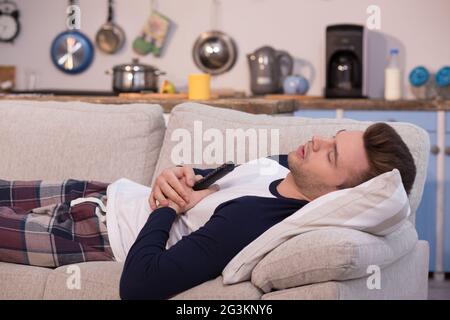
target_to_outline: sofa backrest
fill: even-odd
[[[163,145],[156,168],[154,178],[165,168],[178,164],[180,147],[184,142],[182,136],[190,136],[190,153],[186,159],[191,158],[191,163],[183,162],[193,167],[206,168],[216,167],[218,163],[207,163],[208,158],[198,154],[199,149],[206,156],[211,153],[212,144],[220,132],[223,140],[223,146],[230,142],[227,138],[227,129],[241,129],[251,137],[252,133],[256,133],[258,139],[247,138],[245,146],[245,162],[260,157],[278,153],[271,149],[272,141],[279,141],[279,154],[286,154],[295,149],[301,144],[309,140],[313,135],[332,136],[340,129],[357,130],[365,130],[372,122],[365,122],[347,119],[313,119],[309,118],[261,115],[255,115],[233,110],[212,107],[195,103],[185,103],[177,106],[173,109],[168,123]],[[402,137],[410,149],[417,167],[417,176],[409,197],[412,211],[410,219],[414,224],[415,218],[415,212],[421,200],[426,176],[430,141],[426,131],[410,123],[394,122],[390,123]],[[236,163],[243,162],[238,160],[236,149],[230,159],[226,157],[226,150],[223,150],[223,161],[231,160]],[[249,154],[250,145],[254,146],[258,142],[258,154]],[[236,130],[228,130],[236,134]],[[197,158],[195,154],[197,150]]]
[[[164,136],[165,124],[160,105],[131,104],[127,105],[105,105],[84,103],[75,101],[69,102],[48,102],[0,100],[0,179],[9,180],[43,180],[58,181],[69,178],[85,180],[95,180],[105,182],[111,182],[119,178],[126,177],[137,182],[148,185],[151,180]]]

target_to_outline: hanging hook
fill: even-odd
[[[108,22],[112,22],[114,18],[113,9],[113,4],[114,6],[113,0],[108,0],[108,15],[107,20]]]
[[[150,2],[151,12],[156,11],[154,10],[158,10],[157,5],[158,7],[158,3],[157,0],[151,0]]]
[[[212,0],[211,10],[210,25],[211,30],[217,30],[218,28],[219,22],[218,24],[219,14],[219,8],[221,4],[221,1],[219,0]]]

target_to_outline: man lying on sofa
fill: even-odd
[[[0,260],[34,265],[51,266],[95,260],[110,260],[125,261],[120,284],[120,296],[124,299],[165,299],[219,276],[228,262],[245,247],[267,230],[318,197],[339,189],[354,187],[372,178],[395,168],[399,170],[405,190],[409,194],[415,179],[416,170],[413,158],[408,148],[394,129],[386,124],[380,123],[371,126],[364,131],[339,131],[330,139],[315,137],[287,155],[281,155],[270,160],[282,169],[278,175],[259,175],[252,179],[241,178],[249,166],[242,165],[224,178],[228,183],[219,190],[213,187],[199,191],[192,191],[193,182],[209,172],[185,167],[167,168],[156,180],[148,200],[150,207],[143,218],[139,219],[132,210],[121,216],[107,215],[107,230],[103,217],[96,206],[83,202],[74,205],[73,200],[83,197],[98,198],[98,194],[104,194],[105,185],[85,182],[82,189],[72,188],[64,197],[73,203],[68,206],[61,205],[32,209],[46,203],[37,199],[36,193],[21,196],[21,201],[14,201],[20,192],[14,189],[14,183],[3,182],[0,188]],[[38,227],[39,221],[35,218],[33,227],[23,221],[28,214],[45,214],[47,222]],[[13,209],[17,206],[21,207],[22,218],[18,218]],[[108,189],[108,208],[113,197],[113,190]],[[82,230],[90,236],[78,236],[76,230]],[[39,242],[39,247],[33,251],[30,247]],[[189,219],[197,219],[197,223],[190,223]],[[3,206],[9,205],[9,212]],[[180,218],[187,218],[180,224]],[[40,238],[35,234],[38,228]]]

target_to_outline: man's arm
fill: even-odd
[[[183,238],[167,250],[165,248],[171,226],[176,216],[175,210],[168,207],[160,207],[152,213],[129,252],[127,256],[120,283],[120,295],[122,299],[166,299],[176,294],[219,276],[226,265],[242,247],[239,237],[230,237],[236,224],[222,217],[214,216],[200,229]]]

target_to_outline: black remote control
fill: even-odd
[[[202,190],[207,188],[219,179],[223,177],[227,174],[234,170],[235,166],[233,162],[229,161],[216,168],[194,184],[193,189],[195,191]]]

